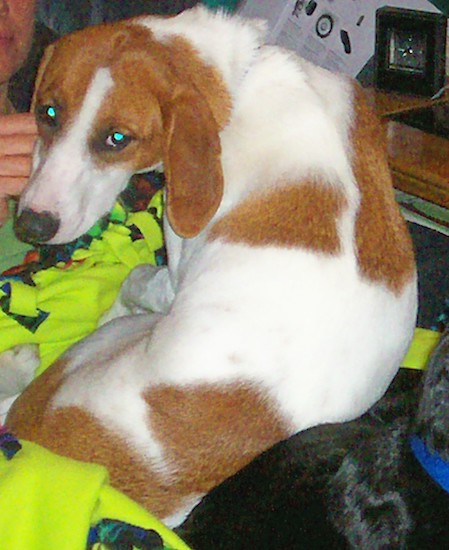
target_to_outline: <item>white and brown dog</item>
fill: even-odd
[[[79,236],[109,209],[133,173],[151,168],[164,169],[167,178],[165,231],[170,263],[148,283],[157,313],[116,319],[76,346],[29,387],[13,406],[7,424],[19,437],[31,439],[61,454],[107,465],[113,484],[173,525],[205,492],[278,440],[315,424],[348,420],[360,415],[383,394],[397,369],[413,333],[416,309],[416,275],[411,241],[395,203],[380,128],[356,84],[346,78],[329,73],[277,47],[263,45],[264,25],[196,7],[173,18],[146,17],[88,29],[63,38],[47,52],[38,79],[35,104],[40,133],[31,180],[21,199],[16,229],[24,235],[42,242],[61,243]]]

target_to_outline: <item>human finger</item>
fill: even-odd
[[[17,113],[19,114],[4,115],[0,115],[0,133],[5,135],[22,133],[29,134],[37,134],[37,127],[34,115],[30,113]]]
[[[0,176],[0,199],[4,197],[12,197],[19,196],[26,185],[28,181],[28,177],[18,177],[4,176]]]
[[[8,203],[7,199],[5,198],[0,197],[0,228],[8,218],[9,214]]]
[[[2,135],[0,134],[0,157],[31,154],[33,150],[36,139],[36,135],[32,134],[18,134]]]
[[[0,157],[0,176],[13,177],[28,177],[30,173],[31,169],[32,160],[30,155],[16,155],[12,156],[6,156]]]

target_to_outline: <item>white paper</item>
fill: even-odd
[[[375,48],[375,14],[377,9],[386,5],[433,12],[440,11],[427,0],[391,0],[387,2],[383,0],[245,0],[238,11],[244,16],[263,18],[268,22],[269,31],[268,42],[275,43],[293,50],[306,59],[328,69],[355,77],[374,54]]]

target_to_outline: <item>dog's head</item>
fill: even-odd
[[[167,181],[167,215],[173,230],[182,237],[192,237],[198,234],[210,220],[219,206],[223,190],[219,133],[228,120],[231,106],[230,94],[219,70],[201,59],[197,50],[185,36],[175,33],[156,37],[145,21],[138,20],[90,28],[64,37],[47,50],[39,70],[33,103],[39,129],[39,138],[35,151],[31,179],[20,200],[15,227],[19,237],[26,241],[57,244],[70,241],[82,234],[110,209],[132,174],[152,169],[164,169]]]

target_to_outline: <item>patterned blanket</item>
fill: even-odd
[[[70,346],[90,333],[97,327],[99,319],[112,305],[123,281],[135,266],[145,263],[160,265],[166,261],[161,224],[163,175],[154,172],[144,175],[134,176],[110,213],[96,224],[90,231],[73,242],[62,246],[53,245],[41,246],[27,253],[23,263],[0,275],[0,352],[21,344],[38,344],[41,363],[37,375],[46,368]]]

